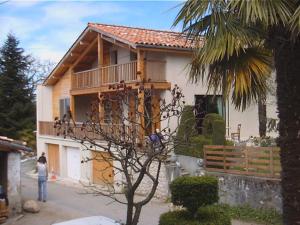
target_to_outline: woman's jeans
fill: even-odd
[[[39,176],[38,179],[38,200],[41,201],[46,201],[47,195],[47,177],[45,176]]]

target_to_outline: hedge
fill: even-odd
[[[211,145],[212,143],[212,139],[207,138],[202,135],[198,135],[198,136],[193,137],[192,136],[188,142],[182,141],[181,143],[179,142],[174,151],[175,151],[176,154],[190,156],[199,158],[203,158],[203,146],[206,145]]]
[[[225,143],[226,128],[225,127],[225,122],[222,118],[222,120],[214,120],[212,124],[213,129],[212,138],[212,143],[215,145],[224,145]]]
[[[196,217],[197,221],[199,221],[201,225],[203,224],[208,225],[231,225],[231,218],[229,213],[228,212],[217,205],[210,205],[202,207],[201,207],[197,210]]]
[[[213,133],[214,129],[213,131],[213,121],[218,120],[223,120],[222,116],[218,115],[220,114],[212,113],[208,113],[210,114],[206,114],[204,118],[202,126],[203,126],[203,135],[207,137],[212,137]],[[225,139],[225,136],[224,137]]]
[[[193,215],[194,215],[199,207],[212,204],[218,201],[218,182],[215,177],[207,176],[202,176],[200,177],[180,177],[176,179],[171,183],[170,187],[172,196],[171,201],[176,205],[181,205],[187,208],[188,211]]]
[[[220,207],[216,205],[217,206],[214,205],[210,206],[201,207],[197,210],[197,214],[194,218],[190,213],[185,210],[169,212],[165,213],[161,215],[159,221],[159,225],[231,225],[231,219],[229,213],[228,213]]]
[[[162,214],[161,215],[159,221],[159,225],[201,225],[198,221],[193,218],[186,210],[180,210],[182,211],[177,211],[169,212]]]

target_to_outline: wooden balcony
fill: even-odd
[[[55,122],[51,121],[39,121],[39,135],[44,136],[52,136],[57,137],[64,138],[63,134],[60,133],[58,129],[54,127]],[[74,133],[75,134],[71,135],[76,137],[76,139],[80,139],[85,137],[93,139],[101,140],[105,140],[99,135],[92,131],[81,130],[81,128],[80,124],[83,124],[81,123],[75,123],[80,126],[77,127],[77,126],[73,129]],[[104,133],[117,135],[123,133],[124,128],[121,125],[117,124],[112,125],[110,124],[101,124],[101,127]],[[125,131],[128,135],[129,133],[131,134],[132,129],[129,125],[125,127]],[[136,131],[138,132],[138,126],[135,127]],[[67,134],[66,138],[70,138]]]
[[[133,61],[131,62],[122,64],[118,64],[84,71],[74,73],[72,76],[71,85],[71,90],[85,89],[102,87],[102,86],[119,83],[120,81],[124,81],[125,83],[129,83],[134,82],[138,80],[137,71],[137,61]],[[165,62],[161,61],[147,60],[145,62],[145,66],[146,78],[151,80],[151,82],[162,82],[166,81],[165,70]]]

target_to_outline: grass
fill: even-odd
[[[239,206],[234,206],[224,205],[225,204],[219,206],[221,207],[229,213],[232,219],[235,219],[247,222],[253,222],[261,224],[270,225],[283,225],[282,220],[282,215],[279,213],[274,209],[262,209],[258,208],[256,209],[251,207],[247,205]]]

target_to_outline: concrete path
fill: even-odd
[[[78,185],[64,185],[58,182],[48,182],[48,201],[45,203],[40,203],[41,207],[41,211],[36,214],[24,213],[23,216],[16,221],[13,219],[5,225],[50,225],[53,223],[81,217],[99,215],[105,216],[117,220],[125,221],[126,206],[118,203],[112,203],[110,199],[106,197],[83,194],[83,189],[78,187]],[[169,204],[156,200],[154,200],[144,207],[141,214],[140,225],[158,225],[159,216],[163,213],[169,211]],[[37,180],[26,175],[25,173],[33,169],[34,165],[31,160],[22,164],[22,191],[23,199],[37,199]],[[242,223],[234,220],[232,225],[257,225],[252,223]]]
[[[106,197],[83,194],[83,189],[78,187],[78,185],[72,185],[70,182],[68,185],[64,185],[58,182],[48,182],[48,201],[45,203],[40,203],[41,207],[40,213],[36,214],[29,214],[25,213],[23,217],[17,221],[12,223],[15,225],[49,225],[56,222],[64,221],[70,219],[88,216],[100,215],[112,218],[112,219],[124,221],[126,213],[126,206],[112,201],[111,199]],[[142,210],[140,221],[140,225],[153,225],[158,224],[160,214],[169,211],[168,204],[157,200],[154,200],[145,206]],[[31,199],[37,199],[37,180],[30,177],[24,174],[34,168],[32,161],[27,161],[22,164],[22,195],[24,200]]]

